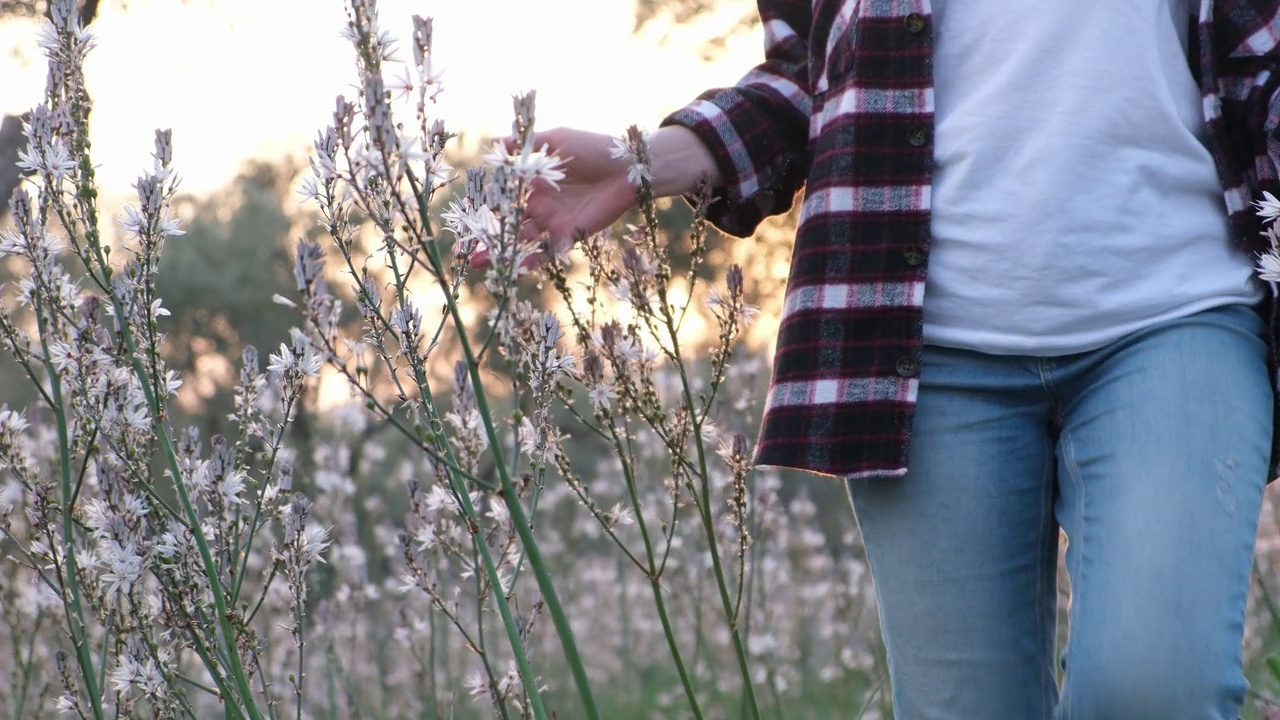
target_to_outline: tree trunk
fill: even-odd
[[[19,151],[25,146],[25,137],[23,131],[23,119],[18,116],[5,116],[0,123],[0,220],[9,214],[9,199],[21,180],[21,175],[17,164]]]

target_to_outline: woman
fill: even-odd
[[[1254,254],[1264,246],[1249,201],[1276,184],[1273,141],[1279,4],[1273,0],[1149,0],[1018,3],[991,0],[760,0],[767,59],[732,88],[714,90],[667,118],[650,143],[655,193],[686,194],[705,173],[720,190],[709,217],[724,231],[746,237],[766,215],[783,212],[807,186],[757,461],[846,478],[876,583],[898,720],[1235,719],[1245,697],[1241,643],[1256,523],[1266,481],[1275,475],[1275,301],[1253,272]],[[559,192],[540,187],[531,198],[529,232],[561,238],[612,224],[634,201],[623,161],[611,158],[608,137],[559,129],[538,136],[569,162]],[[1073,597],[1061,690],[1055,680],[1055,575],[1059,529],[1066,530]]]

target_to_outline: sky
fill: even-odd
[[[174,129],[175,160],[185,191],[202,195],[226,184],[249,158],[304,157],[317,130],[326,124],[337,93],[353,96],[350,47],[338,36],[345,20],[343,0],[105,0],[93,28],[99,44],[89,57],[86,73],[95,104],[93,123],[94,154],[104,195],[120,197],[148,162],[155,127]],[[435,17],[436,62],[445,67],[445,87],[436,114],[469,143],[510,129],[512,94],[537,90],[539,127],[569,126],[614,133],[634,123],[650,128],[706,88],[731,84],[760,58],[762,43],[758,29],[735,36],[713,64],[701,61],[700,44],[713,27],[725,27],[753,5],[739,0],[725,0],[721,16],[700,27],[682,28],[661,21],[639,34],[634,33],[633,0],[384,0],[379,3],[382,26],[403,40],[409,39],[411,13]],[[0,113],[21,112],[40,100],[44,83],[44,61],[33,41],[34,23],[22,21],[0,22]]]

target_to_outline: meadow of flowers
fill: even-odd
[[[4,290],[0,340],[39,394],[30,408],[0,408],[0,707],[7,716],[298,718],[762,718],[891,718],[871,582],[850,512],[836,532],[821,527],[819,506],[772,471],[751,469],[750,444],[768,364],[740,338],[757,311],[745,301],[743,270],[711,265],[700,207],[688,237],[664,237],[648,185],[646,135],[633,127],[616,142],[637,183],[638,223],[553,248],[517,232],[532,182],[561,180],[560,161],[536,145],[534,95],[515,98],[513,129],[475,167],[456,171],[445,159],[452,132],[431,110],[442,79],[432,59],[432,21],[416,17],[403,43],[379,26],[375,0],[349,0],[346,36],[353,48],[355,96],[340,99],[317,139],[302,192],[313,201],[325,240],[297,243],[294,294],[273,301],[297,309],[297,328],[275,348],[244,350],[227,432],[210,436],[176,423],[170,406],[183,380],[165,364],[165,307],[155,288],[165,244],[184,240],[171,206],[178,184],[171,134],[157,130],[151,162],[136,182],[137,200],[115,224],[99,215],[83,68],[94,39],[79,23],[74,0],[54,0],[39,42],[49,58],[48,95],[30,116],[22,165],[32,175],[11,201],[12,229],[0,231],[0,253],[21,269],[20,281]],[[1251,667],[1265,669],[1280,614],[1260,581],[1247,644]],[[304,400],[322,376],[346,384],[348,400],[329,407],[302,441],[292,429]],[[1274,501],[1264,516],[1258,578],[1274,582],[1280,562],[1280,533]],[[1269,680],[1260,674],[1254,711],[1265,711]]]

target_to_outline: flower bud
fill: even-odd
[[[162,130],[158,128],[155,132],[155,151],[154,156],[160,167],[168,167],[172,159],[172,130],[168,129]]]
[[[736,299],[742,296],[744,289],[744,281],[743,272],[741,266],[735,263],[729,267],[726,280],[728,289],[731,296]]]

